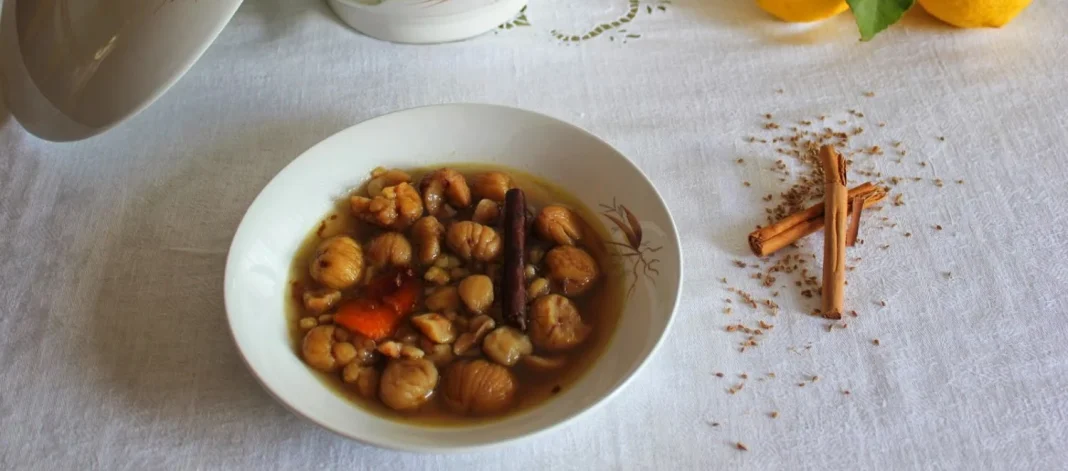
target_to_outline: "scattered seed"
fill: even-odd
[[[878,346],[880,345],[880,340],[877,338],[876,338],[872,340],[873,345]]]
[[[778,418],[779,414],[779,412],[777,411],[773,411],[768,415],[773,419],[774,419]]]
[[[735,446],[738,450],[744,451],[748,451],[748,449],[745,444],[744,444],[741,442],[737,442]]]

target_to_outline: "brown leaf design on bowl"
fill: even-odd
[[[624,235],[626,242],[606,241],[607,245],[615,246],[617,250],[611,253],[615,256],[631,263],[630,267],[631,282],[627,292],[628,299],[635,288],[640,275],[647,279],[655,286],[655,277],[659,275],[659,271],[656,267],[660,260],[652,256],[664,247],[662,246],[653,247],[643,240],[643,231],[640,221],[625,205],[618,204],[614,198],[611,205],[599,204],[602,209],[601,215],[610,220]]]

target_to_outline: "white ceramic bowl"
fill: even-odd
[[[376,445],[403,450],[440,452],[464,450],[511,441],[561,426],[613,396],[632,379],[668,333],[678,301],[682,278],[682,262],[677,232],[668,210],[650,181],[627,159],[603,141],[572,125],[532,112],[490,105],[458,104],[411,109],[372,119],[340,132],[309,149],[280,172],[254,200],[238,228],[228,256],[225,277],[225,301],[230,328],[241,355],[264,387],[289,409],[338,434]],[[615,204],[626,206],[641,224],[641,256],[654,270],[638,269],[636,280],[628,267],[626,284],[634,283],[616,331],[602,356],[583,377],[556,397],[532,410],[478,426],[437,428],[413,425],[372,415],[328,390],[292,351],[284,312],[287,278],[292,258],[303,238],[333,206],[333,202],[366,180],[373,167],[414,167],[463,161],[497,163],[538,175],[568,190],[596,212]],[[612,230],[614,241],[629,244],[622,230]],[[631,264],[639,257],[626,257],[624,261]],[[600,221],[614,227],[606,216]]]

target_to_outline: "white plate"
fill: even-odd
[[[45,139],[63,141],[82,139],[107,130],[149,106],[187,72],[218,35],[239,7],[242,0],[5,0],[0,18],[0,71],[3,75],[5,97],[11,112],[27,130]]]
[[[418,108],[383,116],[348,128],[312,147],[281,171],[252,202],[235,235],[228,257],[225,276],[225,302],[230,328],[242,357],[265,388],[292,411],[330,430],[364,442],[397,449],[436,452],[466,450],[511,441],[562,426],[620,391],[652,354],[668,332],[680,294],[682,267],[679,239],[672,218],[650,181],[625,157],[593,135],[561,121],[535,113],[499,106],[460,104]],[[624,205],[635,215],[642,229],[641,256],[655,271],[638,270],[636,279],[627,268],[627,285],[634,284],[618,326],[602,357],[571,387],[539,407],[492,423],[462,428],[427,428],[373,415],[330,391],[292,351],[285,313],[289,269],[296,250],[308,232],[333,208],[334,202],[368,179],[369,171],[378,166],[406,168],[458,162],[492,162],[528,172],[564,187],[596,212],[603,205]],[[628,244],[623,234],[615,230],[614,241]],[[629,256],[622,260],[632,264],[638,257]],[[603,215],[600,223],[612,225]]]
[[[341,19],[355,29],[369,36],[388,41],[406,43],[439,43],[467,39],[489,31],[514,18],[528,0],[328,0],[329,4]]]

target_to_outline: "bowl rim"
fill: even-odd
[[[641,374],[654,356],[659,352],[675,323],[683,289],[685,274],[681,242],[675,221],[668,206],[652,181],[636,164],[604,140],[576,125],[548,115],[524,109],[502,105],[478,103],[449,103],[420,106],[390,112],[362,121],[338,131],[311,146],[296,157],[266,183],[247,208],[235,232],[228,251],[224,273],[224,305],[230,337],[237,349],[242,361],[262,388],[273,398],[296,416],[344,438],[385,449],[408,452],[452,454],[484,450],[546,435],[589,415],[617,396]],[[545,427],[509,437],[493,438],[476,444],[453,446],[413,445],[389,439],[358,437],[338,428],[315,420],[301,412],[298,407],[276,392],[264,377],[253,367],[235,333],[232,296],[228,289],[234,268],[234,246],[242,232],[250,230],[246,220],[249,211],[263,196],[263,192],[286,174],[299,160],[338,136],[364,124],[406,113],[433,108],[444,109],[490,109],[522,113],[549,120],[579,132],[616,152],[629,167],[648,183],[667,216],[668,227],[664,228],[669,240],[673,242],[673,250],[678,260],[678,277],[674,296],[668,299],[667,322],[650,350],[638,363],[634,370],[606,394],[561,420]]]

